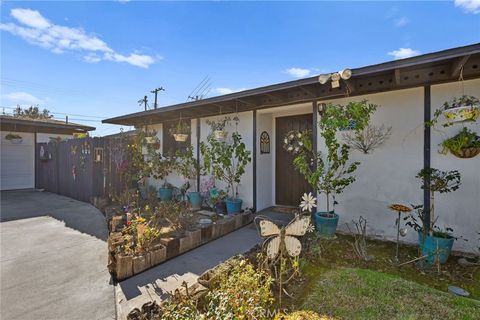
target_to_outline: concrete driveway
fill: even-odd
[[[104,217],[98,210],[91,205],[51,193],[32,190],[1,192],[0,231],[1,248],[0,263],[1,283],[0,304],[0,319],[115,319],[115,308],[114,289],[106,267],[107,257],[106,241],[108,232]]]

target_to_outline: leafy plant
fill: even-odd
[[[170,134],[174,135],[175,134],[190,134],[191,130],[190,125],[185,122],[181,120],[177,123],[178,124],[170,129]]]
[[[458,98],[454,97],[449,103],[448,101],[443,104],[442,107],[436,110],[431,120],[425,123],[427,124],[425,125],[433,127],[437,123],[439,118],[444,112],[454,108],[465,106],[472,106],[471,110],[467,111],[470,114],[467,118],[468,121],[474,121],[479,116],[480,112],[480,100],[473,96],[464,95]],[[448,122],[444,124],[443,123],[443,127],[447,127],[452,125],[452,122]]]
[[[442,171],[438,169],[432,168],[423,168],[415,177],[422,180],[421,188],[428,191],[430,195],[430,226],[423,225],[423,231],[425,234],[428,230],[432,236],[433,235],[434,227],[436,221],[434,211],[434,198],[435,192],[442,193],[449,193],[455,191],[460,187],[461,183],[461,178],[460,174],[457,170],[449,171]],[[426,218],[425,214],[422,214],[423,218]]]
[[[5,137],[6,140],[23,139],[22,138],[20,135],[16,134],[8,133]]]
[[[429,226],[425,226],[424,223],[426,220],[426,213],[424,209],[423,205],[411,205],[411,206],[414,211],[417,215],[410,214],[404,217],[404,221],[408,221],[404,224],[413,228],[417,232],[421,232],[426,236],[426,230],[432,229],[431,234],[436,237],[448,239],[449,238],[458,239],[452,235],[454,230],[450,227],[446,227],[442,228],[436,225],[436,220]]]
[[[441,152],[446,154],[449,149],[453,153],[458,153],[465,149],[470,148],[480,148],[480,137],[474,132],[463,126],[463,129],[455,136],[445,140],[441,144],[442,148],[443,148]]]
[[[362,131],[368,124],[372,113],[376,110],[377,105],[372,104],[368,104],[366,100],[359,102],[351,102],[344,106],[331,104],[327,105],[320,119],[319,125],[321,132],[327,151],[325,155],[321,152],[316,152],[312,143],[311,134],[310,130],[300,132],[294,131],[286,134],[284,148],[295,155],[293,164],[305,178],[310,185],[320,193],[325,193],[327,200],[327,212],[330,212],[330,197],[334,198],[336,194],[342,193],[345,188],[355,181],[355,177],[353,174],[361,163],[357,162],[349,163],[349,151],[350,147],[344,143],[340,143],[337,139],[337,132],[343,128],[347,127],[351,121],[355,121],[356,125],[354,130],[358,132]]]
[[[213,135],[210,134],[207,138],[207,143],[202,142],[200,148],[204,162],[205,169],[212,172],[214,177],[227,183],[229,187],[230,198],[237,199],[238,193],[238,186],[245,171],[246,166],[251,162],[251,151],[247,150],[245,143],[242,142],[242,138],[240,134],[235,132],[230,136],[232,137],[231,142],[216,140]]]
[[[220,131],[225,129],[227,122],[228,124],[231,120],[231,118],[229,117],[225,117],[225,118],[217,120],[217,121],[212,120],[208,120],[206,121],[207,123],[210,127],[212,132],[215,131]]]
[[[201,173],[203,167],[199,161],[193,156],[193,148],[190,144],[185,150],[177,151],[175,169],[177,171],[186,178],[190,181],[193,181],[194,190],[197,191],[197,178]]]
[[[45,109],[44,108],[41,112],[38,106],[31,106],[28,108],[21,108],[18,104],[13,113],[14,118],[15,117],[21,118],[36,119],[49,119],[53,118],[53,115],[49,113],[51,112],[49,110]]]

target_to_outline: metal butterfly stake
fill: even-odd
[[[307,231],[311,230],[311,215],[296,215],[294,219],[285,226],[279,226],[265,217],[260,216],[255,219],[258,220],[259,232],[262,237],[266,237],[263,245],[267,258],[273,266],[279,265],[278,281],[279,285],[279,303],[281,306],[282,300],[283,284],[286,284],[295,275],[295,271],[286,281],[282,281],[283,273],[284,260],[290,257],[295,259],[300,255],[302,248],[300,240],[296,238],[305,235]],[[308,195],[304,195],[303,199],[309,196],[310,202],[312,198],[310,194]],[[311,201],[308,210],[311,211],[312,208]]]

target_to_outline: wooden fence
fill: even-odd
[[[121,137],[111,138],[92,138],[74,139],[58,142],[40,143],[36,144],[36,188],[63,195],[85,202],[93,202],[97,199],[112,194],[118,194],[125,189],[125,183],[121,173],[128,163],[127,154],[128,137]]]

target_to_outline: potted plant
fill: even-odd
[[[176,126],[172,128],[170,132],[173,136],[176,142],[186,142],[190,133],[190,125],[183,121],[181,119]]]
[[[473,96],[464,95],[459,98],[455,97],[450,102],[445,102],[443,106],[443,113],[447,121],[452,122],[475,121],[479,117],[480,113],[480,100]]]
[[[214,187],[209,190],[210,201],[216,213],[220,215],[224,215],[228,212],[227,211],[225,200],[227,197],[227,193],[223,190]]]
[[[150,161],[152,169],[151,171],[153,178],[161,180],[165,179],[159,190],[159,196],[161,201],[168,201],[172,200],[173,196],[173,187],[166,179],[166,178],[172,171],[175,165],[175,157],[171,156],[166,157],[160,154],[152,152],[150,157]]]
[[[13,144],[21,144],[23,141],[23,137],[17,134],[8,133],[5,137],[5,139],[9,141]]]
[[[460,158],[472,158],[480,153],[480,137],[474,132],[463,126],[463,129],[456,135],[443,141],[441,144],[442,148],[441,152],[445,154],[449,151],[454,155]]]
[[[344,143],[340,143],[337,139],[337,133],[354,121],[355,125],[354,131],[361,131],[368,125],[371,114],[376,110],[377,106],[373,104],[368,104],[366,100],[359,102],[351,102],[345,106],[329,104],[324,109],[319,122],[322,136],[327,150],[326,154],[316,151],[312,143],[311,130],[301,132],[295,131],[288,132],[284,139],[284,148],[295,155],[293,164],[305,178],[310,185],[320,194],[326,194],[326,211],[319,211],[314,214],[316,227],[321,236],[330,237],[334,236],[338,223],[339,217],[334,208],[336,195],[342,193],[346,187],[355,181],[354,173],[359,165],[359,162],[349,162],[349,153],[350,147]]]
[[[188,199],[193,210],[200,210],[203,200],[201,193],[197,191],[197,178],[200,174],[202,167],[200,163],[194,158],[193,153],[193,146],[188,146],[186,150],[180,151],[177,154],[176,170],[192,183],[194,191],[189,191],[187,194]],[[190,187],[190,182],[188,186]]]
[[[225,130],[226,124],[231,121],[230,117],[225,117],[225,118],[215,121],[207,120],[207,124],[211,127],[211,131],[217,140],[222,140],[226,138],[227,134]]]
[[[241,212],[242,200],[238,198],[238,186],[245,171],[246,166],[251,162],[251,151],[247,150],[240,134],[234,131],[231,136],[231,142],[219,141],[211,134],[207,137],[207,143],[202,142],[200,148],[204,162],[205,169],[212,172],[216,178],[225,182],[228,186],[228,193],[229,197],[226,200],[227,212],[230,214]]]
[[[421,225],[414,220],[406,224],[413,227],[418,233],[418,237],[421,251],[423,256],[426,256],[426,261],[431,264],[438,257],[439,263],[445,263],[449,255],[455,239],[451,233],[453,230],[450,228],[441,229],[436,226],[435,206],[434,205],[435,193],[449,193],[455,191],[460,187],[461,181],[461,177],[459,172],[455,170],[451,171],[443,171],[433,168],[424,168],[418,173],[416,177],[422,180],[421,188],[428,191],[430,195],[430,224],[426,225],[426,213],[422,206],[416,206],[417,213],[421,221]]]

